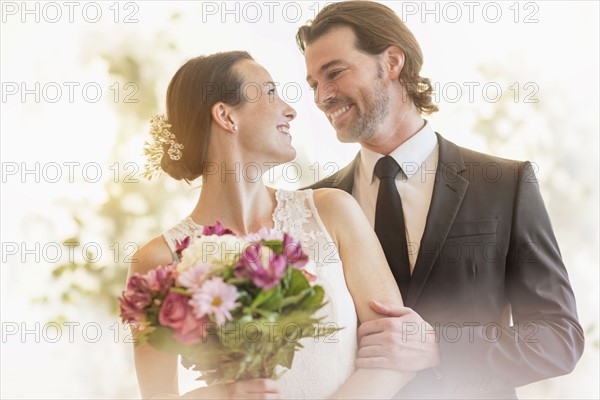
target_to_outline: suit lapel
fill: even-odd
[[[418,255],[411,279],[408,295],[404,305],[413,309],[426,282],[430,272],[456,216],[468,187],[469,182],[459,174],[466,169],[458,146],[444,139],[438,133],[439,153],[439,160],[437,168],[431,203],[427,217],[425,229],[421,242]]]

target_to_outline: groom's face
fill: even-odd
[[[319,109],[323,111],[336,131],[338,139],[342,142],[367,142],[380,130],[389,112],[389,99],[383,79],[383,67],[378,57],[361,52],[355,46],[356,36],[350,27],[336,27],[307,46],[304,54],[307,68],[307,82],[314,91],[314,100]]]

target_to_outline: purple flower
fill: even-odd
[[[227,320],[233,319],[231,313],[238,305],[236,302],[238,295],[236,287],[228,284],[223,281],[221,277],[215,277],[205,282],[200,289],[193,294],[190,304],[193,307],[196,318],[203,318],[210,314],[214,315],[216,324],[221,324]]]
[[[300,269],[307,264],[309,260],[308,255],[304,253],[299,242],[294,242],[291,236],[284,234],[283,245],[283,254],[287,262],[295,269]]]
[[[203,230],[202,234],[205,235],[215,235],[220,236],[227,235],[231,235],[235,236],[235,233],[229,229],[224,227],[219,221],[216,221],[215,225],[211,226],[207,226],[203,227]]]
[[[175,330],[173,337],[182,343],[187,344],[197,343],[200,339],[206,335],[207,319],[198,319],[194,317],[191,306],[188,304],[190,300],[189,296],[173,292],[168,294],[161,306],[159,317],[159,321],[161,325],[173,328]]]
[[[176,240],[176,251],[177,257],[181,258],[181,255],[184,249],[185,250],[189,245],[191,240],[191,236],[186,236],[182,241]]]
[[[237,277],[251,279],[256,286],[266,290],[270,289],[277,285],[285,274],[287,263],[283,255],[273,253],[271,249],[259,243],[255,243],[246,247],[233,274]]]

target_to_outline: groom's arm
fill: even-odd
[[[492,391],[507,387],[517,387],[533,382],[569,373],[573,370],[582,353],[584,345],[583,331],[577,319],[575,299],[551,224],[531,165],[525,162],[520,171],[512,221],[512,229],[506,263],[506,294],[512,308],[513,326],[494,333],[487,325],[465,327],[460,341],[453,343],[440,338],[441,372],[445,383],[454,386],[446,388],[454,392]]]

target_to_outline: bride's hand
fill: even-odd
[[[201,387],[191,391],[180,397],[175,396],[174,398],[183,399],[270,399],[283,399],[280,390],[275,381],[268,379],[250,379],[248,380],[242,380],[226,384],[218,384]]]
[[[282,399],[280,390],[275,381],[268,379],[251,379],[247,380],[237,381],[226,385],[227,395],[228,399]]]

